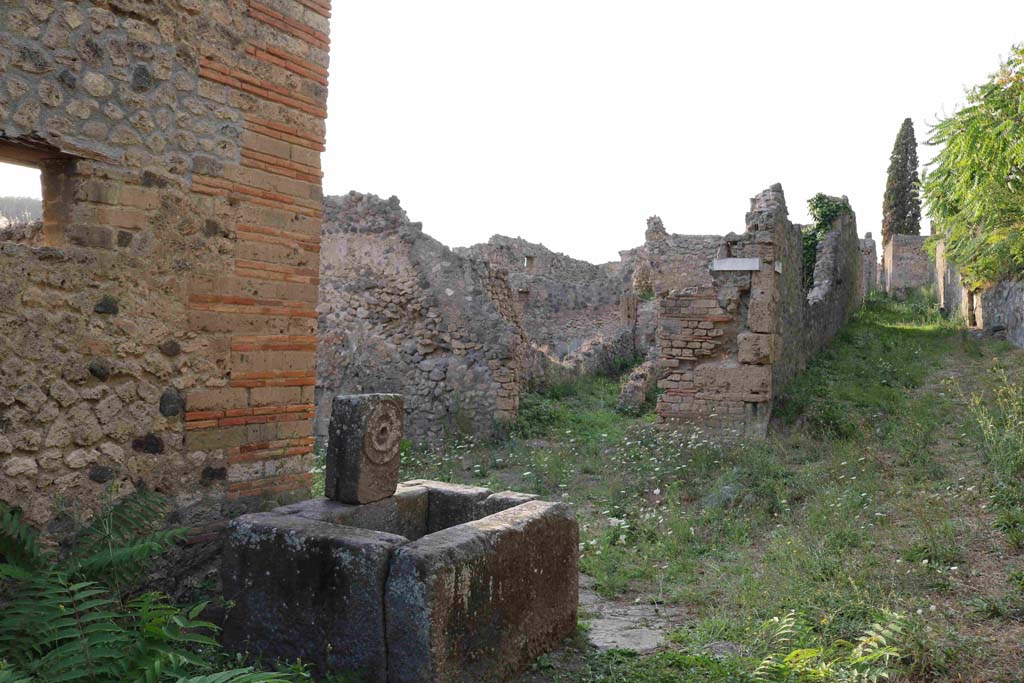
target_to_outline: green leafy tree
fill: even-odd
[[[917,146],[912,119],[906,118],[902,123],[891,154],[887,175],[887,182],[883,202],[883,221],[882,226],[883,244],[887,243],[894,234],[920,235],[921,204]]]
[[[967,105],[952,115],[939,121],[932,129],[929,144],[941,146],[925,177],[924,194],[934,233],[945,242],[947,257],[959,266],[960,272],[972,286],[1024,275],[1024,44],[1012,48],[1010,56],[986,82],[967,91]]]

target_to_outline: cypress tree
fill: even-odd
[[[890,158],[887,181],[883,203],[883,222],[882,226],[883,244],[887,243],[893,234],[920,234],[921,201],[918,167],[917,145],[912,120],[908,117],[902,124],[896,139]]]

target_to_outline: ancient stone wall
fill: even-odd
[[[422,224],[410,222],[396,197],[386,200],[353,192],[345,196],[326,198],[320,280],[317,433],[325,435],[332,397],[340,393],[390,392],[405,395],[407,432],[418,441],[434,441],[453,431],[487,435],[516,416],[528,351],[505,270],[458,254],[422,232]]]
[[[968,302],[973,302],[973,295],[969,296],[958,269],[955,264],[946,257],[946,251],[943,241],[936,244],[933,278],[936,284],[936,291],[939,301],[940,307],[946,315],[959,317],[969,324],[973,317],[973,312],[968,310]]]
[[[935,251],[934,275],[940,306],[947,315],[960,317],[969,327],[979,329],[986,334],[1005,339],[1019,347],[1024,347],[1024,280],[1004,280],[985,287],[970,289],[965,285],[956,265],[947,258],[944,243],[938,242]]]
[[[725,244],[725,237],[718,235],[669,234],[666,230],[660,218],[655,216],[648,220],[645,242],[638,255],[645,263],[636,266],[637,275],[634,279],[634,288],[641,292],[647,280],[651,292],[661,297],[674,289],[711,286],[713,280],[707,265]]]
[[[0,244],[0,499],[26,507],[30,519],[60,532],[62,522],[87,515],[103,503],[108,486],[120,493],[142,485],[172,496],[178,523],[199,525],[266,496],[279,497],[308,488],[311,453],[317,283],[321,201],[320,153],[324,143],[329,7],[327,0],[86,1],[73,3],[35,0],[0,5],[0,159],[41,168],[44,200],[42,246]]]
[[[869,231],[860,241],[860,245],[862,258],[862,275],[861,280],[862,298],[866,297],[872,293],[877,288],[879,264],[875,241],[872,239],[872,235]]]
[[[1024,347],[1024,280],[1003,280],[974,294],[974,300],[978,302],[976,323],[985,333],[1004,338],[1019,347]]]
[[[656,409],[661,421],[704,427],[724,435],[764,436],[770,417],[772,399],[823,345],[827,344],[860,302],[862,269],[861,251],[853,215],[839,219],[819,246],[813,286],[809,292],[803,291],[801,273],[802,241],[800,227],[790,223],[781,186],[775,185],[753,199],[745,234],[724,236],[716,257],[706,264],[707,280],[681,289],[672,289],[659,299],[660,311],[658,334],[660,386],[663,390]]]
[[[674,290],[711,285],[712,280],[708,265],[715,255],[725,247],[724,236],[678,234],[668,233],[659,216],[648,218],[644,244],[634,249],[620,252],[619,276],[622,283],[622,318],[632,330],[638,355],[645,355],[648,361],[625,383],[619,405],[625,408],[638,408],[637,401],[646,394],[648,384],[657,382],[657,374],[654,368],[658,354],[657,335],[659,320],[659,300]]]
[[[911,289],[928,286],[934,282],[934,270],[924,246],[928,236],[896,234],[891,236],[883,248],[883,286],[885,291],[892,296],[899,296]]]
[[[620,264],[596,265],[553,252],[542,245],[530,243],[524,240],[496,235],[486,243],[456,250],[459,254],[508,271],[509,284],[515,296],[515,302],[525,335],[537,352],[527,372],[528,378],[536,384],[544,383],[552,372],[561,375],[562,371],[596,373],[613,370],[623,361],[634,357],[638,353],[631,321],[625,318],[620,304],[623,291]]]

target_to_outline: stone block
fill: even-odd
[[[332,501],[324,497],[303,501],[275,509],[274,514],[293,514],[307,519],[356,527],[393,534],[414,540],[427,534],[428,506],[428,489],[423,486],[399,486],[394,496],[364,505],[353,505]]]
[[[713,259],[710,269],[712,271],[758,271],[761,266],[761,262],[760,258],[754,257],[752,258],[719,258]]]
[[[504,491],[490,495],[479,503],[479,512],[478,517],[482,517],[494,514],[517,506],[538,499],[538,495],[509,491]]]
[[[750,332],[740,332],[737,337],[738,357],[739,363],[761,365],[773,363],[775,357],[776,336],[772,334],[762,334]]]
[[[360,674],[366,682],[381,683],[387,680],[387,646],[385,638],[384,593],[392,551],[406,542],[405,538],[390,534],[321,522],[294,515],[263,513],[239,517],[230,523],[224,550],[222,572],[225,599],[234,603],[226,618],[222,638],[229,650],[256,652],[268,660],[301,660],[315,664],[319,671],[347,671]]]
[[[732,365],[708,363],[695,368],[694,385],[702,398],[713,398],[718,397],[724,400],[749,401],[759,402],[771,399],[771,366],[763,365]]]
[[[402,486],[418,486],[426,488],[429,493],[428,534],[478,519],[481,515],[480,504],[493,492],[482,487],[459,485],[429,480],[411,480],[402,484]]]
[[[747,317],[747,326],[751,331],[759,333],[774,333],[779,316],[777,300],[771,291],[759,288],[752,288]]]
[[[328,433],[328,444],[326,458],[325,491],[327,497],[338,502],[354,504],[364,504],[387,498],[395,492],[398,483],[399,461],[399,447],[403,435],[404,407],[402,396],[393,394],[340,395],[334,398]]]
[[[389,655],[388,667],[390,683],[423,683],[493,681],[504,679],[575,631],[578,605],[578,525],[570,509],[565,504],[531,501],[476,521],[437,532],[394,551],[385,599]]]

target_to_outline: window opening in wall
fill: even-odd
[[[14,141],[0,138],[0,241],[11,241],[37,246],[54,246],[62,244],[68,209],[72,203],[68,187],[68,177],[74,159],[47,145],[31,142]]]
[[[0,162],[0,241],[32,242],[34,238],[41,238],[42,228],[42,208],[41,175],[37,168],[28,167]]]
[[[535,257],[531,256],[524,256],[523,265],[524,270],[528,272],[532,271],[534,266],[534,261]]]

